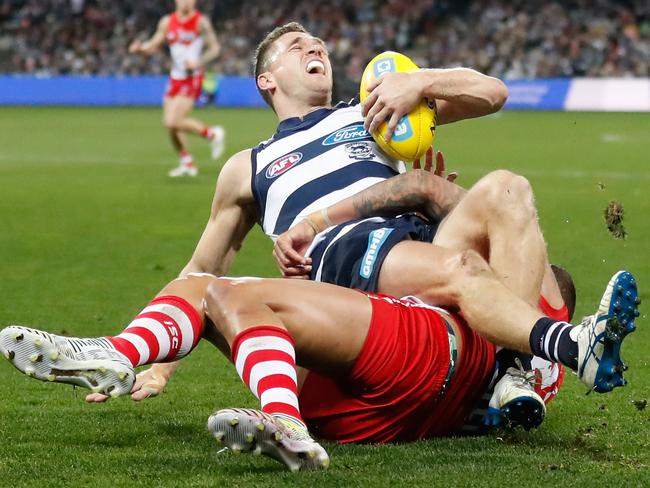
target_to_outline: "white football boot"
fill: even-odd
[[[181,164],[168,172],[168,176],[172,178],[176,178],[185,176],[194,177],[198,176],[198,169],[196,165],[192,164],[192,165]]]
[[[585,318],[580,326],[576,326],[578,349],[578,377],[591,390],[601,393],[608,392],[627,383],[622,374],[627,368],[620,356],[621,345],[626,336],[635,330],[634,319],[639,316],[638,307],[640,303],[636,282],[632,274],[626,271],[618,271],[609,281],[597,311],[594,315]]]
[[[0,352],[19,370],[28,376],[44,381],[72,384],[87,388],[94,392],[116,397],[130,392],[135,380],[134,370],[129,360],[114,348],[110,342],[103,338],[87,339],[59,336],[42,331],[19,326],[9,326],[0,331]]]
[[[249,452],[268,456],[284,464],[292,471],[326,469],[330,462],[329,457],[325,449],[312,438],[303,426],[284,418],[275,417],[258,410],[230,408],[217,411],[209,417],[207,426],[209,431],[219,443],[224,445],[234,453]]]
[[[533,370],[528,371],[524,370],[518,358],[515,358],[518,368],[508,368],[502,378],[496,383],[488,408],[484,424],[495,427],[515,427],[520,426],[527,430],[539,427],[544,420],[546,409],[543,399],[534,391],[538,380],[537,373]]]
[[[225,148],[225,131],[222,126],[217,125],[210,128],[214,135],[214,136],[210,142],[211,148],[211,156],[213,160],[217,160],[222,154]]]

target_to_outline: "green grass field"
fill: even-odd
[[[630,385],[607,395],[585,395],[585,390],[571,374],[548,412],[547,420],[537,432],[505,432],[482,438],[443,439],[398,446],[341,446],[326,444],[333,461],[328,472],[292,474],[266,458],[218,454],[205,428],[206,418],[216,408],[256,404],[227,362],[205,343],[183,365],[163,396],[139,404],[123,398],[104,405],[85,405],[85,391],[29,380],[4,361],[0,362],[0,486],[395,486],[650,486],[650,407],[641,410],[632,403],[650,400],[649,346],[650,322],[644,309],[636,331],[624,348]],[[117,333],[188,260],[207,218],[219,165],[208,160],[208,147],[202,140],[191,141],[202,173],[194,180],[169,180],[165,173],[176,163],[155,109],[1,109],[0,119],[0,324],[28,324],[60,333],[85,336]],[[578,287],[578,317],[592,312],[611,273],[624,267],[636,273],[644,300],[650,287],[650,195],[650,116],[641,114],[507,113],[438,129],[436,143],[445,153],[449,169],[461,171],[460,184],[469,185],[491,169],[507,168],[526,175],[532,182],[552,261],[571,269]],[[271,111],[243,110],[206,110],[198,115],[227,129],[229,154],[267,138],[276,126]],[[267,239],[256,229],[249,237],[232,270],[233,275],[276,276]],[[602,215],[608,201],[618,199],[625,208],[626,241],[609,236]]]

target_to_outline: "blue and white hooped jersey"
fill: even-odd
[[[260,211],[261,225],[265,233],[273,239],[309,214],[336,203],[382,181],[405,171],[404,163],[387,157],[364,128],[360,104],[355,100],[349,103],[340,103],[334,108],[316,110],[301,118],[292,118],[282,121],[272,138],[252,149],[252,191]]]

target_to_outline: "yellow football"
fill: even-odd
[[[376,142],[386,154],[396,159],[407,161],[412,161],[423,156],[432,143],[435,130],[435,105],[424,98],[413,110],[401,118],[390,141],[386,142],[385,137],[387,130],[387,121],[383,122],[372,136]],[[408,57],[400,53],[387,51],[378,55],[369,62],[364,71],[360,85],[360,99],[362,103],[369,94],[366,87],[374,79],[390,72],[411,72],[419,69],[417,65]]]

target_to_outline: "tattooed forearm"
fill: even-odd
[[[442,219],[460,202],[467,192],[465,189],[443,178],[434,175],[423,170],[419,177],[427,188],[424,192],[429,196],[425,202],[426,207],[423,212],[426,215],[434,219]]]
[[[353,205],[359,217],[384,216],[393,216],[406,212],[415,211],[420,212],[432,219],[437,220],[441,219],[458,203],[465,193],[464,189],[444,179],[422,170],[414,170],[386,180],[363,191],[353,197]]]

